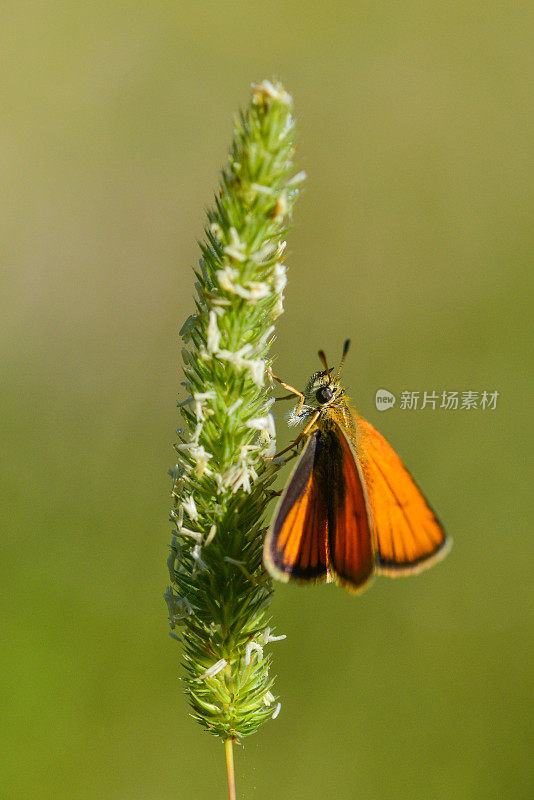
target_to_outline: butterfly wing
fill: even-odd
[[[375,568],[370,519],[365,487],[356,456],[346,435],[340,425],[336,423],[325,433],[325,443],[326,478],[328,489],[328,553],[330,570],[336,583],[354,593],[362,591],[374,573]]]
[[[305,581],[322,582],[328,581],[327,540],[328,512],[325,480],[326,442],[322,432],[316,429],[310,436],[286,486],[274,515],[273,521],[265,539],[263,556],[266,567],[273,576],[283,581],[298,579]]]
[[[397,454],[380,433],[366,420],[356,416],[355,421],[360,462],[365,481],[374,528],[376,567],[377,572],[392,576],[412,574],[428,567],[445,556],[451,544],[440,522],[412,477]]]

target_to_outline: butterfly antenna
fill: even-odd
[[[339,380],[342,370],[346,356],[350,347],[350,339],[346,339],[343,346],[342,356],[340,364],[336,378],[336,382]]]
[[[328,385],[330,385],[332,380],[331,377],[330,370],[327,363],[326,356],[323,350],[319,350],[318,355],[321,361],[325,368],[325,371],[328,378]]]

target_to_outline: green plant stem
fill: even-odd
[[[231,738],[228,738],[225,742],[226,763],[228,784],[229,800],[236,800],[235,777],[234,771],[233,748],[233,743]]]
[[[165,593],[172,636],[182,642],[183,680],[195,720],[230,746],[255,732],[266,720],[278,717],[280,703],[272,691],[270,644],[286,637],[273,634],[268,608],[273,587],[261,561],[267,509],[277,466],[265,458],[276,453],[269,351],[274,338],[274,320],[282,313],[286,271],[283,259],[291,213],[304,173],[293,174],[295,129],[291,98],[280,84],[264,81],[253,86],[250,103],[236,119],[233,142],[208,219],[196,280],[195,311],[182,327],[185,396],[180,403],[181,422],[172,479],[172,537],[168,565],[171,584]]]

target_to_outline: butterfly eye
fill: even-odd
[[[316,392],[316,397],[317,401],[321,404],[325,404],[331,400],[333,396],[333,392],[329,386],[324,386],[319,388]]]

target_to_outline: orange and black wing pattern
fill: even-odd
[[[363,479],[355,456],[348,439],[339,425],[335,424],[325,435],[328,455],[327,470],[328,500],[328,550],[330,571],[337,584],[354,593],[361,591],[365,588],[375,569],[373,548],[368,507]]]
[[[318,429],[311,434],[282,495],[271,526],[266,537],[264,547],[264,561],[271,574],[283,581],[294,579],[306,581],[323,582],[328,581],[327,554],[327,527],[328,523],[327,500],[324,483],[325,449],[324,437]]]
[[[279,579],[323,582],[331,579],[353,592],[360,591],[372,575],[374,568],[373,550],[365,492],[357,463],[348,441],[337,424],[328,430],[315,430],[311,435],[282,496],[264,545],[264,562],[271,573]]]
[[[360,464],[364,477],[375,536],[376,572],[392,576],[412,574],[428,567],[446,555],[451,544],[440,522],[419,488],[399,457],[380,433],[368,422],[360,417],[355,417]]]

